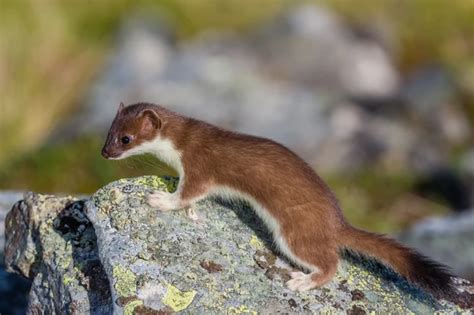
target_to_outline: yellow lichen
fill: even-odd
[[[249,314],[255,315],[259,314],[255,311],[250,310],[247,306],[243,305],[242,305],[237,308],[235,307],[229,307],[227,313],[230,314]]]
[[[65,286],[68,286],[76,280],[72,277],[66,276],[66,275],[64,276],[62,281]]]
[[[68,243],[66,243],[66,245],[63,251],[69,255],[64,255],[64,256],[60,258],[60,260],[59,264],[61,269],[66,270],[67,270],[70,265],[73,261],[72,254],[69,253],[72,253],[72,248],[70,244]]]
[[[118,265],[113,267],[113,276],[116,280],[114,287],[119,295],[125,297],[131,296],[136,294],[137,289],[136,282],[136,275],[131,271],[124,267]]]
[[[184,292],[181,291],[177,288],[172,285],[168,284],[167,291],[162,301],[166,305],[172,308],[176,312],[186,309],[192,302],[197,292],[193,290]]]
[[[264,244],[261,241],[256,235],[252,235],[251,239],[250,239],[249,243],[253,249],[254,248],[256,250],[264,248]]]
[[[137,299],[132,301],[131,301],[125,305],[124,310],[124,315],[133,315],[136,307],[144,304],[142,300]]]
[[[171,181],[167,181],[166,184],[168,192],[172,192],[176,191],[178,182],[177,180],[169,180]]]
[[[126,195],[121,192],[118,188],[112,188],[109,193],[109,197],[111,202],[117,204],[121,203],[126,197]]]
[[[158,190],[165,190],[169,192],[173,192],[176,190],[178,182],[178,178],[174,177],[169,177],[149,176],[142,176],[144,177],[139,177],[134,179],[135,183],[139,184],[140,185],[147,186],[153,189]]]

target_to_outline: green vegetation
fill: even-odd
[[[89,137],[80,139],[74,142],[50,145],[41,148],[30,154],[9,163],[0,171],[0,189],[9,189],[13,188],[48,193],[56,192],[79,193],[92,193],[109,182],[121,178],[138,176],[146,174],[161,175],[177,175],[174,171],[151,156],[140,156],[121,161],[107,161],[100,154],[103,139]]]
[[[48,192],[90,193],[111,180],[126,176],[166,173],[162,165],[156,170],[157,162],[149,157],[144,164],[133,161],[115,162],[105,161],[99,154],[103,139],[83,138],[70,143],[41,145],[60,120],[82,106],[82,97],[100,70],[105,57],[112,48],[113,40],[123,19],[135,13],[165,17],[176,30],[178,38],[188,38],[202,30],[210,28],[229,29],[241,32],[248,31],[296,3],[288,0],[146,0],[142,1],[126,0],[70,1],[3,0],[0,4],[0,135],[0,189],[27,189]],[[396,41],[397,63],[402,71],[408,72],[423,64],[440,63],[453,73],[467,112],[474,118],[474,90],[471,83],[474,77],[474,1],[456,0],[368,0],[356,1],[336,0],[304,1],[328,5],[355,25],[381,25]],[[411,189],[413,179],[410,175],[386,174],[372,170],[344,176],[331,175],[326,177],[341,198],[341,202],[352,222],[386,231],[396,226],[405,225],[410,215],[400,218],[396,212],[386,208]]]
[[[418,197],[411,192],[416,182],[416,178],[413,174],[406,172],[392,172],[377,166],[376,167],[347,174],[331,174],[323,177],[339,199],[341,207],[349,222],[356,226],[380,232],[394,232],[403,227],[407,227],[415,221],[427,216],[447,214],[450,210],[443,205],[443,201],[434,202]]]
[[[275,14],[281,7],[280,1],[268,0],[261,1],[263,6],[242,6],[241,1],[188,1],[184,0],[140,1],[127,0],[75,1],[65,1],[5,0],[1,2],[0,17],[0,75],[0,93],[2,97],[0,111],[0,134],[16,135],[4,138],[0,142],[0,165],[10,159],[41,144],[60,119],[82,105],[81,99],[93,78],[101,68],[104,57],[111,48],[112,40],[118,31],[120,23],[124,18],[133,14],[145,13],[149,15],[164,16],[174,25],[180,38],[190,36],[203,29],[211,27],[227,27],[235,29],[243,29],[264,18]]]

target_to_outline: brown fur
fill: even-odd
[[[290,249],[298,258],[319,271],[311,273],[311,278],[318,286],[330,281],[337,269],[340,249],[348,248],[378,259],[415,284],[424,288],[437,295],[444,293],[449,296],[453,289],[450,275],[443,266],[430,261],[412,250],[404,247],[393,240],[353,228],[345,220],[335,197],[331,191],[311,167],[295,154],[285,147],[271,140],[237,133],[225,130],[195,119],[187,118],[153,104],[136,104],[119,110],[113,124],[103,151],[108,155],[113,156],[134,146],[159,136],[171,140],[181,153],[185,177],[181,195],[182,207],[187,206],[198,197],[206,194],[215,185],[224,185],[250,195],[269,211],[272,217],[279,222],[281,235]],[[132,135],[136,141],[126,146],[114,146],[114,139],[119,138],[125,134]],[[151,124],[149,115],[140,115],[147,111],[153,111],[159,118],[159,124]]]

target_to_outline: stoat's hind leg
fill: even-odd
[[[304,291],[324,285],[332,279],[338,268],[339,256],[337,246],[329,240],[319,238],[315,235],[309,235],[306,233],[313,233],[310,228],[302,232],[294,229],[292,233],[286,233],[286,241],[290,252],[288,257],[297,264],[309,270],[309,275],[302,272],[295,272],[291,273],[291,279],[286,284],[291,290]]]

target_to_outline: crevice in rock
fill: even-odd
[[[111,313],[113,306],[109,280],[98,256],[97,238],[92,224],[84,213],[85,200],[80,200],[69,204],[60,212],[54,221],[53,226],[56,232],[62,236],[67,242],[71,242],[73,250],[72,256],[73,260],[73,267],[78,269],[83,273],[84,278],[80,279],[81,283],[87,291],[91,314],[104,314],[104,308],[107,305]]]

